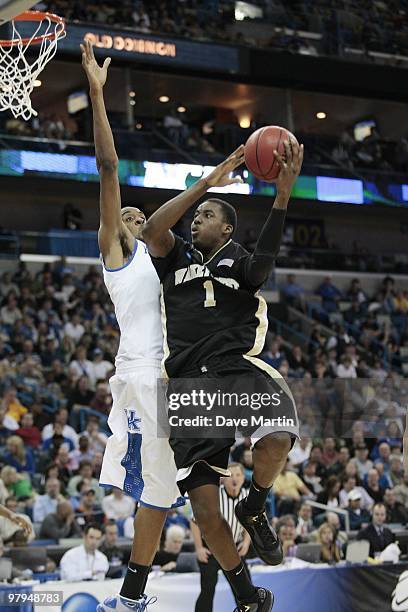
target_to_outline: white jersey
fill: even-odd
[[[119,349],[115,361],[116,368],[120,369],[124,366],[131,366],[132,362],[144,360],[147,362],[161,360],[163,355],[163,343],[160,310],[160,282],[147,250],[146,244],[136,239],[132,255],[128,262],[120,268],[112,270],[103,266],[104,280],[110,296],[115,308],[115,312],[121,333]]]

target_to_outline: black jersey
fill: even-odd
[[[246,250],[236,242],[229,240],[220,250],[204,263],[202,254],[181,238],[175,235],[175,246],[165,258],[151,258],[161,281],[161,296],[162,318],[164,336],[165,368],[168,376],[178,376],[193,369],[197,364],[201,366],[215,358],[233,355],[258,355],[263,348],[268,325],[266,301],[258,294],[259,287],[251,287],[246,278],[246,261],[250,256]]]

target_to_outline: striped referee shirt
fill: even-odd
[[[235,515],[235,508],[238,502],[248,496],[248,490],[243,487],[237,497],[231,497],[227,492],[224,486],[221,484],[219,491],[220,505],[221,513],[231,528],[235,544],[237,544],[243,540],[243,528],[239,522]]]

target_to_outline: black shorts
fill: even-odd
[[[254,417],[256,424],[249,423],[248,427],[243,435],[251,438],[253,446],[260,439],[272,433],[284,432],[290,434],[292,446],[299,435],[299,423],[295,403],[286,382],[278,372],[258,358],[245,358],[241,356],[236,356],[217,363],[213,361],[195,366],[187,372],[181,373],[178,378],[169,380],[168,395],[178,389],[181,379],[199,379],[205,384],[206,380],[222,380],[222,388],[236,388],[238,381],[249,382],[252,389],[256,389],[257,393],[279,394],[280,401],[279,407],[268,407],[268,414],[275,423],[259,426],[259,419]],[[170,433],[170,444],[174,452],[175,462],[178,469],[178,484],[182,493],[204,484],[218,484],[220,476],[228,475],[228,465],[230,449],[235,442],[236,427],[227,429],[225,437],[206,435],[202,437],[184,437],[171,426]],[[181,414],[188,415],[193,413],[193,407],[186,405]],[[276,423],[283,413],[285,418]]]

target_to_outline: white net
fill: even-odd
[[[35,30],[29,39],[23,39],[17,28],[20,21],[12,21],[12,46],[0,46],[0,111],[10,110],[15,118],[21,118],[27,121],[38,113],[32,106],[31,97],[35,81],[46,65],[54,56],[57,50],[58,41],[66,35],[64,22],[55,22],[46,14],[41,21],[32,22]],[[39,52],[36,58],[29,54],[30,45],[33,52],[37,53],[37,46]],[[41,36],[41,42],[37,43],[34,40]]]

